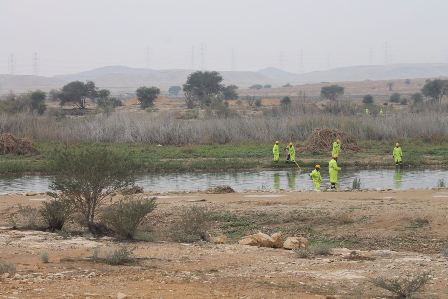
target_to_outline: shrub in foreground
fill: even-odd
[[[126,239],[133,239],[137,229],[145,217],[147,215],[155,209],[156,205],[155,198],[148,199],[140,198],[135,199],[128,197],[117,202],[106,208],[102,215],[102,219],[106,225],[116,234],[120,237]]]
[[[48,228],[52,232],[57,231],[61,231],[66,221],[70,216],[71,210],[71,206],[69,201],[65,199],[54,199],[54,200],[43,202],[43,206],[40,208],[40,212]]]
[[[414,276],[407,277],[403,278],[393,278],[389,279],[385,278],[377,278],[372,281],[374,285],[381,288],[389,291],[399,298],[412,298],[414,294],[423,288],[431,279],[431,275],[428,273],[421,273]]]
[[[122,189],[133,185],[135,180],[134,175],[134,171],[135,167],[128,155],[113,152],[104,147],[94,147],[84,148],[70,148],[53,152],[53,167],[58,171],[51,185],[51,189],[59,192],[60,197],[69,200],[75,211],[81,213],[84,219],[83,220],[91,232],[95,234],[96,228],[95,223],[97,211],[112,194]]]
[[[174,239],[181,242],[193,242],[202,240],[207,241],[209,240],[209,236],[208,231],[209,230],[211,213],[207,208],[196,206],[192,206],[194,207],[187,208],[182,211],[180,219],[178,223],[174,225],[172,234]]]
[[[0,274],[6,274],[4,273],[14,274],[16,272],[16,268],[14,264],[12,263],[0,260]]]

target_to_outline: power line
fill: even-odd
[[[191,53],[191,69],[194,70],[195,68],[195,48],[196,47],[192,46]]]
[[[202,43],[200,47],[200,55],[201,69],[204,71],[206,69],[205,62],[205,45]]]
[[[12,52],[9,56],[8,65],[10,75],[14,75],[15,71],[15,62],[14,55]]]
[[[235,71],[236,70],[235,61],[235,52],[233,48],[231,51],[231,71]]]
[[[34,52],[33,55],[33,75],[38,76],[39,74],[39,57],[37,52]]]
[[[148,68],[150,68],[151,60],[151,56],[150,47],[147,47],[146,50],[146,68],[150,69]]]

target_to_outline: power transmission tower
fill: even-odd
[[[373,48],[369,48],[369,64],[371,65],[375,64],[373,62],[374,60],[373,55],[374,57],[373,52]]]
[[[195,68],[195,48],[196,47],[192,46],[191,53],[191,69],[194,70]]]
[[[202,43],[200,47],[200,56],[201,70],[204,71],[206,69],[205,64],[205,45]]]
[[[15,62],[14,55],[12,52],[9,56],[8,65],[10,75],[14,75],[15,71]]]
[[[231,71],[235,71],[236,70],[235,61],[235,53],[233,48],[231,51]]]
[[[390,46],[388,42],[386,41],[384,44],[384,64],[386,65],[390,63]]]
[[[151,54],[150,49],[148,46],[146,49],[146,68],[148,69],[150,68],[151,58]]]
[[[282,51],[280,51],[279,54],[279,68],[282,69],[283,69],[284,61],[284,55]]]
[[[37,52],[34,52],[33,55],[33,71],[32,69],[33,75],[38,76],[39,74],[39,57]]]

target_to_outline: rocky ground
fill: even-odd
[[[81,231],[54,233],[27,229],[11,230],[11,216],[19,210],[18,206],[36,208],[47,198],[38,193],[33,196],[15,195],[0,195],[0,261],[15,264],[16,272],[0,274],[0,298],[387,298],[393,294],[374,285],[372,281],[377,278],[403,278],[428,273],[430,280],[422,290],[416,294],[416,298],[448,298],[448,192],[444,190],[409,190],[410,191],[328,192],[269,192],[218,194],[166,194],[158,196],[158,207],[143,225],[140,240],[135,242],[120,242],[111,237],[95,238]],[[210,233],[218,242],[199,242],[191,244],[174,242],[169,238],[170,230],[179,219],[180,211],[191,206],[206,207],[214,216]],[[242,245],[237,243],[243,236],[259,231],[269,234],[281,232],[286,236],[300,236],[308,239],[310,247],[326,246],[330,252],[324,254]],[[102,257],[122,246],[133,249],[134,259],[124,265],[115,266],[105,263]],[[26,220],[31,225],[33,215],[31,211]],[[15,221],[25,221],[16,217]]]

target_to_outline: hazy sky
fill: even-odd
[[[37,53],[38,71],[40,75],[49,75],[75,72],[107,65],[124,65],[159,69],[180,68],[201,68],[221,70],[255,70],[270,66],[278,67],[294,72],[333,68],[338,66],[411,62],[448,62],[448,1],[443,0],[199,0],[0,0],[0,73],[11,73],[11,53],[15,74],[33,74],[33,53]]]

